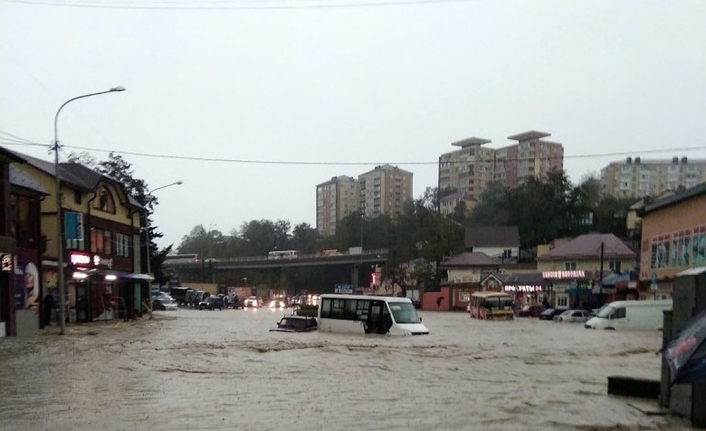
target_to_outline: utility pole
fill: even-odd
[[[600,293],[599,306],[602,306],[604,301],[603,298],[603,279],[604,257],[604,244],[602,241],[600,249],[600,272],[599,277],[600,289]]]

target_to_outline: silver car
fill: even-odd
[[[586,322],[591,316],[590,312],[583,310],[568,310],[553,318],[557,321],[562,322]]]

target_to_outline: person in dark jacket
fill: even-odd
[[[51,326],[51,316],[52,310],[56,308],[56,301],[53,295],[47,294],[44,298],[42,303],[43,307],[43,311],[44,323],[45,326]]]

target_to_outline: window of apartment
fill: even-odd
[[[621,262],[619,261],[610,261],[609,264],[609,269],[616,273],[620,273],[621,271]]]
[[[112,254],[111,232],[106,230],[95,228],[91,228],[91,253],[99,253],[108,255]]]
[[[127,235],[116,233],[116,255],[123,257],[130,257],[129,248],[129,238]]]
[[[36,247],[35,232],[35,220],[38,220],[37,209],[34,203],[34,199],[26,196],[16,195],[10,195],[11,211],[11,236],[15,238],[18,246],[25,247]]]
[[[574,270],[576,270],[577,266],[577,263],[575,262],[566,262],[565,265],[565,270],[569,271]]]
[[[115,203],[112,194],[108,188],[103,186],[98,189],[96,200],[94,198],[94,208],[99,209],[106,212],[112,213],[116,213]]]
[[[74,198],[74,200],[73,198],[75,204],[81,204],[82,202],[82,195],[81,191],[77,190],[73,190]]]

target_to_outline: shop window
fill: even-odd
[[[129,238],[127,235],[116,233],[116,255],[123,257],[130,257],[129,248]]]
[[[111,232],[106,230],[95,228],[91,228],[91,253],[99,253],[108,255],[112,255]]]
[[[568,307],[568,295],[557,295],[556,299],[556,303],[557,307]]]
[[[11,195],[11,199],[10,203],[11,209],[11,234],[16,240],[19,247],[36,247],[35,228],[35,224],[38,220],[38,216],[36,206],[33,198],[19,195]]]

